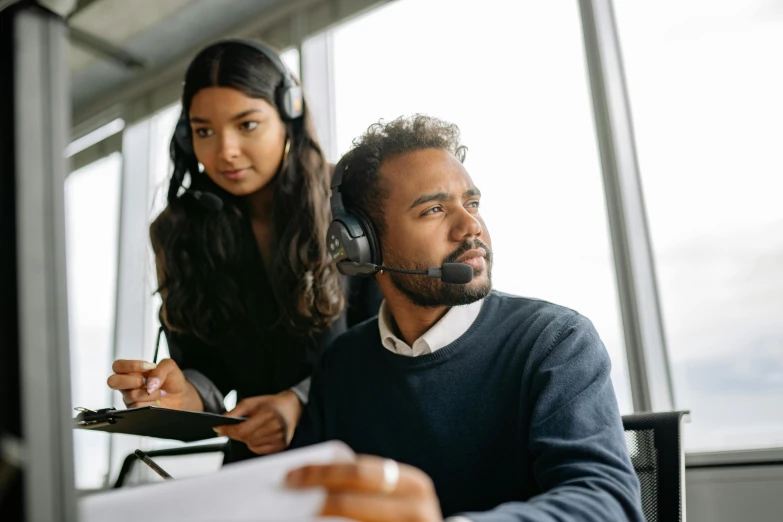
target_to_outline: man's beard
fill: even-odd
[[[472,241],[467,240],[461,244],[459,248],[444,259],[442,263],[453,263],[466,252],[475,248],[482,248],[487,252],[485,268],[474,272],[474,277],[487,272],[487,281],[481,285],[445,283],[438,279],[430,278],[426,276],[405,274],[394,272],[389,272],[392,284],[405,295],[416,305],[421,307],[458,306],[472,303],[487,296],[491,289],[491,278],[492,256],[490,248],[480,240],[476,239]],[[390,252],[384,255],[384,262],[390,266],[424,270],[438,264],[423,264],[419,263],[411,267],[409,263]]]

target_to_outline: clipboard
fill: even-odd
[[[143,407],[121,410],[110,408],[94,411],[84,408],[75,408],[80,412],[73,420],[75,429],[82,429],[144,436],[190,442],[214,438],[218,436],[211,428],[224,425],[243,423],[247,418],[234,418],[212,413],[185,411],[152,406]]]

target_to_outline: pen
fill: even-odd
[[[172,479],[172,477],[140,449],[136,449],[134,453],[141,460],[151,468],[162,477],[165,479]]]

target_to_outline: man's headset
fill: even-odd
[[[337,264],[338,269],[342,274],[351,276],[364,275],[372,275],[379,270],[378,266],[381,262],[380,244],[375,230],[367,214],[359,209],[347,210],[344,205],[340,188],[345,170],[350,166],[352,152],[349,152],[340,159],[335,167],[332,178],[331,187],[330,205],[332,213],[332,221],[327,231],[327,246],[329,254]]]
[[[417,275],[424,275],[441,280],[446,283],[457,284],[467,284],[473,279],[473,270],[471,266],[461,263],[445,263],[440,267],[433,267],[426,270],[411,270],[381,265],[382,259],[379,238],[368,215],[359,208],[345,209],[340,189],[345,171],[351,166],[353,150],[341,158],[335,167],[331,183],[330,205],[332,213],[332,221],[327,231],[327,249],[333,261],[337,263],[338,271],[347,276],[370,276],[382,270]]]
[[[304,110],[304,103],[302,89],[296,82],[276,52],[262,43],[241,39],[225,39],[211,45],[235,44],[244,46],[255,50],[265,56],[281,75],[282,79],[275,92],[275,103],[283,121],[293,121],[302,117]],[[188,115],[183,111],[174,131],[174,140],[186,156],[187,165],[193,165],[197,164],[192,142],[192,134]],[[224,203],[217,195],[197,190],[185,189],[188,193],[208,209],[218,211],[222,209]],[[170,203],[178,199],[178,192],[184,180],[184,172],[177,173],[177,169],[175,165],[175,178],[169,186],[168,199]]]

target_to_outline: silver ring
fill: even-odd
[[[389,459],[385,459],[383,463],[383,475],[382,492],[387,493],[391,493],[395,491],[398,485],[400,473],[399,465],[395,460]]]

